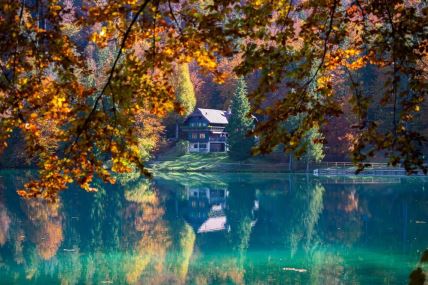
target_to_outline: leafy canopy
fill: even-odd
[[[421,152],[427,138],[412,125],[418,113],[426,112],[424,103],[427,93],[428,10],[426,1],[414,0],[326,0],[270,1],[256,0],[236,1],[120,0],[110,1],[82,0],[80,6],[70,5],[70,1],[51,0],[27,1],[5,0],[0,3],[0,117],[0,146],[5,149],[11,131],[19,127],[25,138],[28,154],[37,157],[40,179],[27,184],[21,196],[53,198],[74,181],[86,190],[92,190],[91,183],[95,176],[114,183],[112,172],[127,172],[136,167],[145,173],[137,132],[138,119],[144,111],[159,118],[174,110],[184,110],[175,97],[176,90],[171,83],[175,65],[194,61],[219,82],[226,79],[218,67],[219,58],[237,56],[241,59],[234,71],[239,75],[258,73],[255,91],[249,94],[253,113],[263,117],[254,130],[260,141],[257,151],[263,153],[271,151],[277,144],[284,144],[288,151],[297,147],[288,143],[300,140],[308,130],[325,125],[330,116],[338,116],[343,110],[334,84],[340,76],[353,92],[350,101],[358,121],[353,125],[356,133],[353,143],[353,160],[362,168],[363,162],[378,152],[383,151],[393,165],[402,163],[410,173],[418,168],[425,169]],[[386,78],[377,98],[366,94],[360,80],[356,80],[356,72],[372,65]],[[86,53],[88,47],[114,50],[111,64],[101,69],[104,76],[95,76]],[[368,117],[368,110],[372,107],[391,110],[391,127],[379,129],[379,122]],[[307,114],[293,133],[281,127],[288,118],[303,113]],[[314,83],[316,96],[312,96],[307,88]],[[95,78],[98,84],[89,84],[87,78]]]
[[[176,91],[177,101],[183,109],[183,115],[188,116],[193,112],[196,105],[196,99],[193,84],[190,77],[189,67],[188,64],[181,64],[178,68],[177,84]]]

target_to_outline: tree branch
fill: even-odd
[[[334,15],[336,11],[339,0],[334,0],[333,5],[330,12],[330,16],[328,28],[326,31],[326,36],[324,42],[323,52],[321,57],[321,61],[318,66],[314,73],[309,80],[307,80],[301,89],[301,95],[305,95],[304,94],[307,90],[309,86],[314,80],[324,64],[328,49],[328,44],[330,36],[331,33],[333,29]],[[303,97],[303,96],[300,96],[299,101],[297,104],[299,105],[304,102]]]
[[[392,47],[392,54],[393,76],[392,84],[393,100],[393,131],[394,137],[393,144],[394,146],[396,142],[397,130],[397,107],[398,85],[397,76],[398,72],[396,54],[396,31],[391,13],[389,9],[388,4],[383,2],[383,5],[387,15],[388,19],[389,22],[391,26]]]
[[[306,90],[309,85],[316,77],[318,73],[324,64],[326,55],[328,50],[328,44],[330,36],[331,33],[333,29],[334,16],[338,4],[338,0],[334,0],[333,6],[331,10],[329,24],[328,28],[326,32],[326,37],[324,41],[324,45],[323,52],[321,59],[321,61],[312,77],[306,82],[304,86],[305,86],[304,90]]]
[[[89,114],[85,120],[81,128],[78,129],[77,135],[73,143],[70,147],[70,152],[73,147],[78,141],[81,135],[88,125],[94,113],[98,107],[100,100],[111,83],[113,77],[119,60],[121,57],[127,40],[131,32],[132,28],[143,11],[148,4],[152,0],[145,0],[143,4],[142,4],[137,12],[134,16],[123,37],[118,53],[115,59],[107,80],[104,86],[99,94],[96,98],[93,106]],[[115,106],[112,107],[115,108]]]
[[[182,34],[182,30],[176,18],[172,7],[171,2],[172,1],[168,0],[168,4],[171,16],[172,16],[173,20],[175,23],[180,34]]]
[[[12,82],[15,82],[16,78],[16,73],[15,75],[16,67],[16,62],[18,54],[19,42],[19,37],[20,31],[23,15],[25,0],[22,0],[21,3],[21,7],[19,15],[18,33],[17,34],[16,46],[14,52],[13,64],[12,71],[13,69],[12,76]]]

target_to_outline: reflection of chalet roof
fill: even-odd
[[[228,124],[228,115],[227,111],[214,109],[210,109],[196,108],[198,109],[194,112],[199,112],[204,118],[208,120],[209,123],[218,124]]]
[[[219,216],[217,217],[211,217],[209,218],[198,228],[197,233],[205,233],[217,231],[225,230],[226,221],[226,217],[224,216]]]

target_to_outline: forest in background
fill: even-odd
[[[238,59],[221,58],[220,63],[221,70],[227,75],[225,81],[220,84],[214,80],[213,75],[202,72],[197,63],[193,62],[187,65],[188,71],[181,72],[189,74],[192,86],[187,88],[192,88],[192,98],[182,101],[183,105],[192,100],[186,114],[190,114],[194,108],[204,108],[226,110],[230,108],[233,95],[236,90],[238,79],[233,70],[237,65]],[[346,79],[344,75],[336,81],[334,89],[340,96],[340,100],[345,112],[338,117],[330,117],[326,125],[321,130],[324,140],[323,152],[325,161],[351,161],[350,154],[357,131],[351,127],[357,123],[357,118],[352,112],[352,106],[351,101],[352,91],[346,83]],[[153,137],[148,137],[145,149],[146,157],[150,158],[155,154],[160,154],[168,150],[171,145],[166,141],[175,137],[176,121],[172,114],[163,120],[150,116],[145,119],[154,127],[151,131]],[[29,157],[25,150],[25,142],[17,129],[8,141],[8,147],[0,157],[0,168],[27,168],[35,165],[34,158]],[[373,66],[369,66],[359,71],[358,76],[362,77],[367,91],[374,101],[379,100],[382,95],[382,88],[386,79],[380,70]],[[386,130],[391,128],[393,112],[392,108],[379,109],[372,107],[367,114],[373,121],[377,121]],[[97,53],[88,52],[88,60],[93,62],[94,66],[100,66],[104,65],[108,67],[108,63],[112,61],[113,52],[106,53],[111,48],[107,48],[102,52],[108,54],[109,59],[103,57],[99,58]],[[428,112],[420,112],[414,123],[415,128],[419,129],[424,136],[428,136]],[[248,92],[252,92],[256,87],[258,77],[257,73],[247,77]],[[288,154],[281,151],[275,151],[275,157],[287,161]],[[372,162],[385,162],[386,158],[380,153]],[[423,110],[427,110],[428,103],[424,102]],[[181,76],[177,69],[176,77]]]
[[[1,36],[0,123],[0,144],[3,151],[1,166],[19,166],[26,160],[32,161],[39,171],[40,179],[27,184],[19,194],[23,196],[52,198],[74,181],[87,191],[95,191],[91,184],[95,176],[114,184],[113,174],[139,170],[142,174],[151,175],[143,165],[169,135],[172,126],[183,119],[195,107],[227,109],[238,92],[237,79],[244,78],[247,83],[250,112],[259,119],[250,133],[258,138],[252,154],[292,152],[297,157],[302,156],[311,144],[325,144],[326,160],[352,160],[360,171],[368,161],[385,159],[392,166],[402,165],[410,173],[427,170],[425,159],[427,127],[427,67],[428,32],[426,28],[428,9],[426,2],[417,0],[323,1],[300,0],[296,1],[150,1],[72,1],[30,1],[6,1],[2,4],[0,27]]]

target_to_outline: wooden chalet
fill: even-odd
[[[225,129],[228,124],[228,120],[230,113],[227,111],[212,109],[197,108],[193,113],[186,118],[181,128],[182,138],[189,141],[189,152],[201,152],[205,153],[210,152],[227,152],[227,137],[228,135]]]

